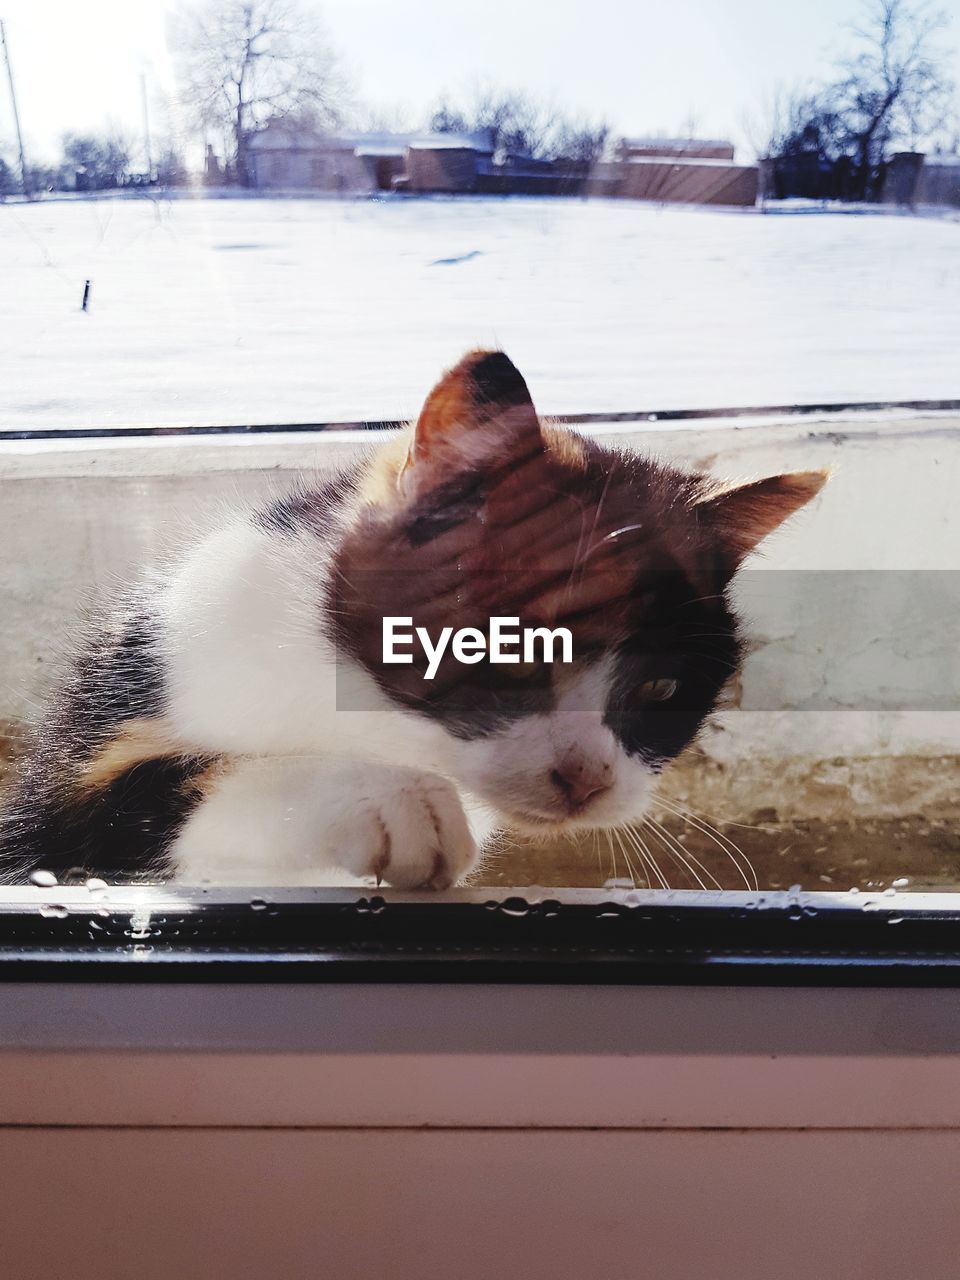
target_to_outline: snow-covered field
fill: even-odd
[[[501,345],[522,366],[543,412],[611,411],[835,401],[960,397],[960,221],[888,216],[764,216],[572,200],[457,200],[369,202],[147,199],[0,205],[0,428],[167,423],[298,422],[413,415],[436,374],[470,345]],[[79,310],[85,278],[93,282],[90,311]]]

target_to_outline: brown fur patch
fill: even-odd
[[[584,470],[587,464],[588,448],[587,442],[580,436],[568,429],[551,422],[541,420],[541,432],[548,451],[560,465],[575,470]]]
[[[79,789],[87,791],[100,791],[106,789],[125,773],[137,766],[151,760],[176,756],[182,753],[183,748],[173,738],[170,726],[162,719],[135,719],[119,725],[116,734],[105,742],[93,757],[82,766],[78,779]]]
[[[398,479],[406,461],[412,438],[412,427],[379,448],[370,460],[363,473],[358,488],[358,498],[361,504],[387,508],[393,507],[398,501]]]
[[[218,784],[229,770],[229,760],[221,755],[205,761],[184,783],[183,794],[194,801],[198,805],[212,796]]]

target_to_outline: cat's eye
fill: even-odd
[[[645,682],[639,686],[638,693],[645,703],[663,702],[672,698],[679,689],[679,681],[674,678],[659,678]]]

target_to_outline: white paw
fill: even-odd
[[[356,799],[330,832],[337,862],[351,873],[403,889],[445,889],[461,880],[477,861],[477,846],[469,828],[459,796],[450,784],[436,776],[398,770],[378,775],[376,794]]]

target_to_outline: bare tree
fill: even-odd
[[[859,46],[841,66],[840,80],[828,90],[829,103],[847,137],[858,170],[865,183],[873,169],[885,159],[891,145],[898,143],[914,148],[942,122],[952,88],[945,72],[945,53],[939,39],[947,21],[944,13],[931,9],[924,0],[867,0],[861,22],[853,28]]]
[[[594,123],[589,121],[563,118],[554,129],[550,144],[551,158],[572,161],[577,164],[593,165],[604,158],[611,140],[611,127],[605,122]]]
[[[793,161],[803,159],[806,177],[800,180],[817,188],[793,194],[825,194],[861,200],[878,192],[885,162],[895,147],[915,149],[923,143],[930,143],[947,128],[952,87],[945,70],[947,57],[940,40],[947,19],[924,0],[864,0],[861,19],[852,29],[854,48],[838,65],[838,76],[831,82],[790,94],[780,92],[767,112],[767,135],[759,150],[776,163],[776,173],[801,173]]]
[[[786,157],[814,153],[820,158],[829,162],[835,161],[848,150],[850,142],[846,129],[828,92],[786,93],[781,91],[777,93],[769,107],[766,136],[757,148],[759,154],[765,156]]]
[[[126,140],[117,133],[110,133],[100,136],[67,133],[62,140],[63,156],[63,169],[69,177],[70,184],[81,190],[104,190],[122,186],[130,171],[130,147]]]
[[[327,38],[316,10],[296,0],[209,0],[199,9],[181,8],[171,23],[170,42],[177,60],[182,100],[200,128],[224,134],[233,153],[228,159],[240,185],[250,185],[252,177],[248,147],[251,136],[269,120],[293,115],[325,128],[338,123],[346,91],[337,56]]]
[[[523,92],[503,89],[487,84],[475,86],[470,102],[464,108],[444,97],[437,103],[430,118],[430,128],[439,132],[488,132],[495,152],[538,159],[563,159],[590,163],[601,157],[610,134],[609,125],[570,118],[552,105],[540,102]]]
[[[443,97],[435,105],[429,118],[429,127],[432,131],[444,133],[465,133],[470,131],[471,126],[465,113],[450,102],[448,98]]]

